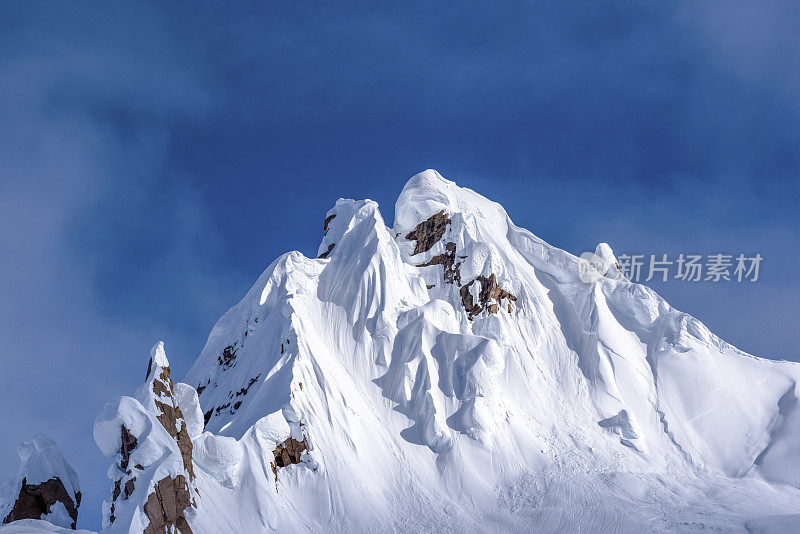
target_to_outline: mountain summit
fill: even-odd
[[[220,319],[185,381],[197,388],[208,431],[237,440],[227,442],[242,459],[230,465],[213,487],[230,501],[251,506],[245,530],[313,531],[442,530],[570,531],[627,528],[652,531],[700,527],[740,528],[752,518],[800,512],[800,433],[789,430],[800,425],[800,412],[794,411],[798,364],[757,359],[721,341],[696,319],[674,309],[649,288],[629,282],[614,267],[594,284],[579,280],[578,259],[514,225],[502,206],[429,170],[410,178],[396,202],[393,228],[387,227],[375,202],[340,199],[326,215],[317,259],[290,251],[268,267],[242,301]],[[255,501],[248,495],[254,486],[269,488],[270,498]],[[597,253],[613,260],[611,248],[603,243]],[[287,462],[284,450],[297,452]]]
[[[181,384],[172,381],[162,344],[154,347],[145,383],[135,398],[123,397],[108,405],[98,419],[94,435],[103,452],[114,458],[104,532],[555,532],[781,531],[800,520],[800,411],[796,410],[799,364],[765,360],[741,352],[712,334],[700,321],[673,308],[649,288],[627,280],[616,268],[612,248],[601,243],[595,252],[612,266],[594,282],[581,281],[578,258],[514,225],[502,206],[429,170],[409,179],[395,204],[394,227],[387,227],[375,201],[340,199],[321,220],[323,235],[316,259],[291,251],[271,263],[242,300],[217,321],[202,352]]]

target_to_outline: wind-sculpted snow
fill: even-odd
[[[500,205],[427,170],[408,181],[395,206],[393,228],[386,225],[375,202],[340,199],[320,220],[324,235],[314,259],[292,251],[274,261],[240,302],[219,319],[183,385],[150,376],[136,399],[124,397],[107,406],[94,428],[99,447],[117,460],[108,473],[121,483],[120,494],[105,505],[119,518],[106,531],[142,532],[147,500],[160,480],[184,478],[189,498],[179,513],[192,532],[533,532],[670,532],[709,529],[744,532],[746,528],[773,530],[794,524],[800,511],[800,426],[795,385],[800,371],[795,363],[766,361],[743,353],[715,337],[696,319],[674,309],[647,287],[629,282],[618,272],[612,248],[601,243],[595,252],[613,265],[605,276],[590,284],[580,281],[577,258],[516,227]],[[157,345],[153,361],[159,378],[169,364]],[[130,433],[127,463],[123,468],[124,431]],[[135,475],[135,487],[126,498],[125,484]]]

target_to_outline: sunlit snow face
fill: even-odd
[[[583,252],[578,259],[578,274],[581,281],[585,283],[592,283],[603,277],[608,271],[611,265],[610,261],[592,252]]]

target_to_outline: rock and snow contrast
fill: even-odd
[[[17,449],[21,463],[17,476],[0,488],[0,520],[6,527],[0,528],[0,532],[22,531],[23,525],[43,523],[66,529],[75,529],[81,498],[78,475],[64,459],[56,443],[45,434],[36,434],[31,441],[21,443]]]
[[[133,397],[121,397],[106,405],[94,424],[94,439],[103,453],[115,459],[107,474],[114,484],[111,497],[103,503],[103,532],[138,533],[153,534],[167,532],[192,533],[188,519],[194,517],[197,506],[197,494],[193,439],[200,438],[203,422],[196,392],[189,385],[173,382],[163,343],[159,342],[151,350],[145,381]]]
[[[324,235],[315,259],[292,251],[274,260],[242,300],[218,321],[197,361],[181,383],[173,383],[162,343],[152,349],[145,382],[134,397],[122,397],[107,405],[95,423],[95,441],[113,460],[103,533],[334,532],[687,532],[709,529],[726,532],[782,532],[800,529],[800,411],[797,407],[799,364],[757,358],[739,351],[712,334],[700,321],[675,309],[647,287],[630,282],[617,271],[611,247],[600,243],[596,252],[613,266],[593,284],[581,281],[576,257],[515,226],[501,206],[428,170],[410,179],[396,202],[393,228],[386,225],[375,202],[340,199],[321,220]]]

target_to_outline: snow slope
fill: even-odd
[[[765,360],[743,353],[716,337],[697,319],[676,310],[647,287],[629,282],[617,271],[611,247],[601,243],[595,252],[613,265],[605,276],[590,284],[579,280],[578,259],[514,225],[501,206],[428,170],[410,179],[396,202],[393,229],[386,225],[375,202],[340,199],[326,215],[318,259],[290,251],[272,262],[241,301],[218,321],[194,366],[171,394],[191,437],[192,453],[188,468],[170,436],[161,432],[150,393],[116,401],[101,413],[95,435],[103,452],[118,456],[122,421],[134,432],[148,482],[125,506],[125,522],[105,525],[107,531],[142,532],[142,506],[158,478],[194,470],[188,486],[196,500],[185,516],[192,532],[666,532],[714,529],[734,532],[783,530],[800,515],[800,417],[795,386],[800,372],[798,364]],[[169,369],[161,346],[155,359]]]
[[[61,527],[54,525],[48,521],[42,520],[25,519],[17,521],[7,525],[0,526],[0,534],[93,534],[92,532],[80,529],[76,530]]]

